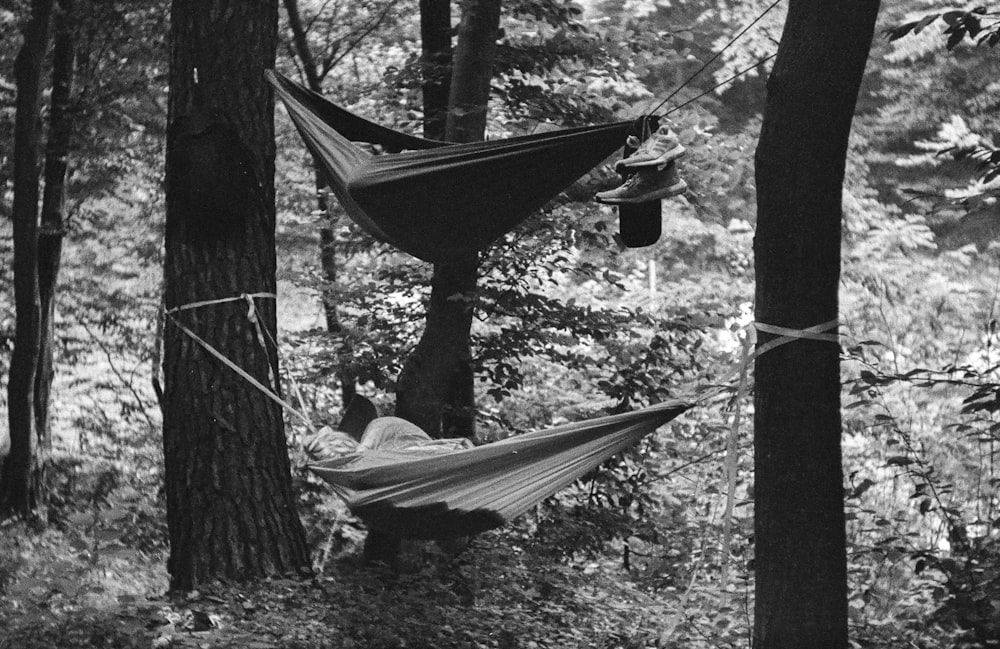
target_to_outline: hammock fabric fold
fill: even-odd
[[[484,249],[544,205],[621,147],[632,125],[631,121],[561,130],[498,140],[461,144],[422,139],[379,126],[341,108],[308,89],[274,72],[267,74],[307,146],[323,170],[326,180],[350,217],[374,237],[426,261],[444,261]],[[352,140],[378,144],[389,150],[411,149],[400,154],[373,155],[353,144]]]
[[[309,466],[310,470],[332,485],[333,490],[346,501],[351,511],[372,528],[407,538],[433,539],[470,535],[500,526],[565,487],[687,410],[689,404],[674,400],[632,412],[571,423],[477,447],[433,455],[419,448],[373,448]]]

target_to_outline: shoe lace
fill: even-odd
[[[622,185],[621,188],[626,189],[630,189],[639,184],[641,180],[639,173],[634,173],[630,175]]]

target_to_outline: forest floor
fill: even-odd
[[[469,648],[616,647],[668,647],[670,632],[678,627],[677,600],[685,595],[670,587],[656,597],[625,578],[620,557],[578,562],[553,558],[551,548],[532,540],[524,525],[483,534],[458,554],[448,554],[432,543],[411,543],[395,567],[363,562],[357,540],[349,541],[322,571],[307,579],[276,579],[240,586],[218,584],[187,593],[167,593],[164,550],[135,554],[123,562],[110,555],[88,561],[87,550],[75,550],[71,535],[30,529],[22,523],[3,527],[4,547],[20,549],[19,559],[6,556],[6,597],[0,607],[0,649],[101,647],[159,649],[168,647],[274,649],[445,647]]]
[[[749,647],[752,584],[742,577],[721,600],[716,578],[696,569],[654,581],[640,555],[629,561],[620,544],[609,544],[601,554],[577,554],[558,549],[580,531],[564,517],[567,527],[542,531],[537,516],[526,516],[512,526],[478,536],[458,554],[447,553],[431,542],[407,544],[396,567],[363,562],[360,548],[361,530],[337,515],[336,532],[320,545],[323,565],[309,578],[273,579],[242,585],[215,584],[187,593],[168,593],[165,549],[160,525],[145,525],[141,508],[102,509],[90,522],[77,513],[44,527],[8,522],[0,531],[0,649],[75,649],[85,647],[116,649],[330,649],[430,647],[485,649],[603,648],[610,649]],[[931,635],[900,618],[897,626],[854,628],[852,647],[955,646],[943,633]],[[941,644],[909,644],[914,636],[926,641],[935,635]]]

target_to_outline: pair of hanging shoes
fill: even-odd
[[[600,202],[608,204],[626,204],[651,202],[683,193],[688,189],[685,181],[678,176],[676,162],[668,162],[661,168],[653,168],[638,170],[632,175],[618,188],[598,193],[595,198]]]
[[[624,176],[629,171],[646,167],[660,166],[673,161],[685,155],[685,150],[678,140],[675,134],[668,125],[664,124],[641,143],[633,154],[621,160],[615,166],[615,171]],[[627,142],[631,146],[634,142]]]
[[[678,176],[676,160],[684,155],[685,151],[668,125],[663,125],[642,143],[632,155],[618,162],[615,167],[617,172],[628,177],[622,185],[614,189],[596,194],[596,201],[609,204],[628,204],[649,202],[684,193],[687,189],[687,184]],[[628,142],[630,146],[636,143]]]

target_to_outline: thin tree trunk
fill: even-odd
[[[322,176],[321,168],[318,162],[314,160],[314,173],[318,211],[324,215],[324,222],[320,229],[320,259],[325,278],[330,287],[336,286],[339,275],[339,266],[336,255],[337,243],[334,227],[336,219],[331,209],[325,191],[326,183]],[[302,65],[308,87],[315,92],[321,93],[323,77],[308,42],[307,33],[299,12],[297,0],[283,0],[293,38],[294,49]],[[329,291],[325,291],[322,298],[327,329],[330,333],[340,333],[343,328],[339,318],[337,301]],[[342,405],[346,408],[356,394],[356,378],[348,371],[341,369],[336,373],[341,384]]]
[[[297,0],[284,0],[284,5],[292,33],[294,49],[302,64],[307,83],[310,89],[316,92],[320,91],[322,79],[308,43],[307,33],[299,12]]]
[[[42,68],[49,42],[49,33],[53,0],[33,0],[30,17],[24,31],[24,40],[15,62],[15,76],[17,91],[14,136],[14,195],[12,211],[14,252],[14,289],[16,316],[15,337],[8,384],[8,420],[11,445],[0,476],[0,513],[13,513],[28,517],[44,499],[44,459],[41,455],[34,414],[34,388],[40,340],[40,308],[38,282],[38,218],[40,129],[39,120],[41,97]]]
[[[777,59],[767,86],[768,96],[756,162],[758,221],[754,246],[756,263],[756,317],[759,323],[801,329],[837,319],[841,229],[841,193],[850,128],[879,5],[878,0],[791,0]],[[755,426],[755,574],[756,584],[754,646],[760,649],[842,649],[847,646],[846,562],[841,453],[839,346],[828,341],[798,340],[764,353],[756,361]],[[760,346],[774,337],[762,332]]]
[[[443,140],[445,136],[452,67],[452,45],[451,4],[449,0],[420,0],[421,40],[422,55],[421,62],[423,108],[423,132],[425,138]]]
[[[168,524],[171,550],[168,565],[173,589],[189,589],[217,578],[239,580],[292,573],[309,567],[304,532],[297,516],[281,409],[256,388],[214,357],[178,325],[182,324],[261,383],[277,391],[276,301],[265,297],[255,299],[255,324],[244,301],[224,302],[176,312],[167,319],[164,337],[164,445]],[[167,310],[197,301],[276,291],[273,94],[262,73],[274,65],[277,40],[277,2],[246,2],[242,0],[173,0],[171,18],[172,39],[168,130],[165,301]],[[272,335],[261,335],[257,324]]]
[[[69,154],[73,129],[73,118],[70,107],[74,73],[76,40],[72,22],[73,0],[58,0],[53,56],[52,87],[48,137],[45,150],[44,186],[38,247],[38,277],[41,315],[39,360],[34,393],[36,426],[40,438],[47,446],[50,442],[49,408],[51,387],[54,374],[53,359],[54,319],[56,299],[56,291],[65,227],[64,217],[66,180]]]
[[[501,0],[466,0],[463,6],[462,19],[459,26],[449,98],[449,108],[446,131],[446,140],[454,142],[469,142],[482,140],[484,135],[499,28]]]

